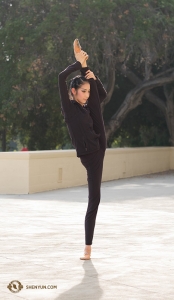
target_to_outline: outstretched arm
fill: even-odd
[[[83,64],[86,59],[87,55],[87,53],[83,51],[79,52],[81,53],[78,53],[76,58],[77,60],[75,63],[70,65],[64,70],[59,74],[59,89],[61,98],[62,108],[64,113],[65,113],[70,110],[71,106],[70,99],[69,101],[68,89],[66,83],[66,78],[72,73],[78,70],[80,70]]]
[[[96,76],[95,75],[96,79],[95,83],[96,81],[96,83],[99,95],[100,100],[101,104],[106,97],[107,95],[107,93],[102,83],[98,77]]]
[[[76,62],[71,65],[70,65],[64,70],[60,73],[58,78],[59,86],[59,90],[61,99],[61,103],[63,111],[63,112],[67,112],[70,109],[71,105],[69,98],[67,85],[66,82],[66,78],[72,73],[78,70],[80,70],[81,66],[81,63],[78,61],[76,61]]]

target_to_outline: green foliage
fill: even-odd
[[[20,132],[21,141],[27,144],[30,150],[52,149],[66,147],[70,141],[68,135],[67,130],[60,111],[60,102],[57,83],[57,74],[74,60],[72,45],[74,39],[78,37],[83,47],[89,54],[89,65],[103,81],[107,83],[109,63],[125,62],[139,72],[140,77],[144,76],[144,65],[150,58],[157,71],[167,65],[170,67],[174,65],[174,38],[173,34],[174,24],[174,0],[169,1],[163,0],[132,1],[124,0],[94,0],[68,0],[64,1],[54,0],[10,0],[0,0],[0,27],[0,41],[2,46],[0,50],[0,130],[5,128],[9,139]],[[146,124],[139,133],[143,142],[146,135],[146,128],[151,125]],[[106,108],[104,116],[106,120],[110,117],[113,111]],[[130,85],[127,81],[127,88],[122,87],[121,98],[129,90]],[[150,138],[154,143],[158,145],[157,139]],[[147,53],[147,48],[151,50],[150,57]],[[157,123],[153,128],[159,128]],[[119,100],[115,109],[119,107]],[[158,129],[154,134],[158,135]]]

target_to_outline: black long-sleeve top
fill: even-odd
[[[102,117],[100,104],[106,97],[107,93],[98,77],[97,76],[95,81],[93,78],[88,80],[90,84],[90,95],[87,102],[87,105],[83,106],[78,103],[77,101],[69,99],[69,96],[66,82],[66,78],[72,73],[80,69],[82,75],[86,76],[86,71],[90,69],[88,67],[82,68],[81,62],[77,61],[74,64],[70,65],[63,71],[59,75],[59,88],[61,100],[61,105],[66,124],[68,128],[72,143],[76,150],[78,157],[90,153],[97,151],[100,147],[99,139],[100,135],[100,131],[104,130],[103,120]]]

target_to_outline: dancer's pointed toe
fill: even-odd
[[[81,50],[81,46],[78,39],[75,39],[73,43],[74,52],[75,54],[80,52]]]

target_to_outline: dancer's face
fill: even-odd
[[[86,83],[82,83],[84,84],[80,86],[77,90],[74,88],[71,89],[73,96],[74,100],[76,100],[79,104],[84,105],[88,99],[90,95],[90,84],[88,82],[84,82]]]

